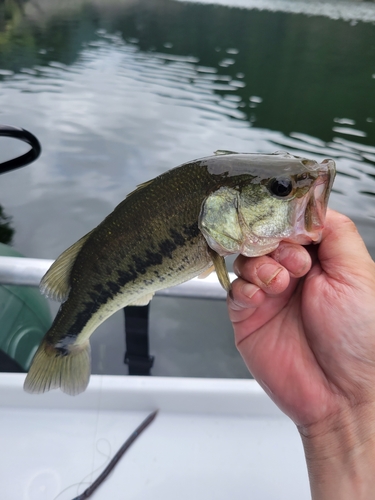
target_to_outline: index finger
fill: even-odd
[[[326,221],[318,251],[318,258],[323,269],[328,275],[337,280],[346,282],[349,280],[355,282],[358,275],[363,276],[363,273],[368,273],[368,268],[366,264],[373,270],[374,263],[354,223],[349,218],[342,214],[332,210],[327,210]]]

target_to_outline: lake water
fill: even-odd
[[[336,159],[338,172],[329,206],[349,215],[356,223],[370,251],[375,258],[375,6],[374,2],[253,1],[183,2],[168,0],[55,0],[9,1],[0,4],[0,123],[23,127],[35,134],[42,144],[43,154],[32,166],[0,176],[0,203],[13,219],[15,248],[28,257],[53,258],[97,224],[138,184],[186,161],[211,154],[218,149],[246,152],[271,152],[282,149],[319,160],[328,157]],[[151,314],[151,351],[157,355],[153,374],[243,377],[248,375],[234,347],[224,303],[155,298]],[[122,313],[108,320],[94,337],[94,368],[95,372],[124,373]],[[0,161],[24,149],[13,141],[1,138]]]

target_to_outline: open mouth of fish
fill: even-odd
[[[295,214],[294,226],[295,230],[292,238],[284,239],[287,241],[304,245],[312,243],[320,243],[327,209],[329,195],[332,187],[336,172],[335,165],[333,160],[327,159],[322,162],[319,166],[319,173],[312,189],[309,197],[303,197],[298,204]]]

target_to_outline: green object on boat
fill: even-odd
[[[37,288],[27,286],[5,285],[0,285],[0,349],[13,359],[27,372],[32,359],[44,335],[51,325],[52,321],[51,315],[47,300],[42,296]],[[8,246],[0,243],[0,256],[23,257],[20,253]]]

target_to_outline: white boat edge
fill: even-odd
[[[89,410],[95,410],[99,409],[111,411],[151,411],[157,409],[161,411],[177,413],[189,413],[258,417],[280,417],[284,416],[255,380],[236,379],[188,378],[102,375],[92,375],[88,389],[83,393],[74,397],[66,395],[59,390],[55,390],[44,394],[34,395],[28,394],[23,391],[23,385],[25,374],[15,373],[0,373],[0,408],[8,407],[34,409]]]

